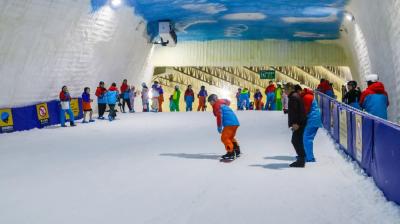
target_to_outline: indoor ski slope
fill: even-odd
[[[323,130],[317,135],[315,152],[318,163],[308,164],[306,169],[292,169],[287,166],[293,161],[294,151],[291,146],[286,117],[282,113],[266,112],[238,112],[241,124],[238,135],[244,156],[229,164],[219,163],[219,156],[225,152],[216,129],[215,119],[211,113],[153,113],[123,114],[115,122],[101,121],[85,125],[79,123],[77,128],[64,128],[52,127],[47,129],[0,135],[0,223],[9,224],[90,224],[161,224],[214,224],[303,223],[307,224],[346,223],[400,223],[400,211],[398,206],[386,201],[370,179],[365,176],[337,150]]]

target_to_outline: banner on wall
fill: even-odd
[[[39,121],[40,121],[41,125],[48,125],[49,123],[49,112],[47,103],[41,103],[36,105],[37,116]]]
[[[330,129],[333,136],[335,132],[334,123],[334,105],[333,101],[330,101],[330,116],[331,114],[330,119]]]
[[[70,107],[74,115],[74,117],[78,117],[79,115],[80,110],[79,105],[79,101],[76,97],[74,100],[73,98],[70,102]],[[67,112],[66,114],[66,118],[68,121],[69,117],[69,115]]]
[[[1,132],[12,132],[14,129],[14,125],[12,113],[11,109],[0,109],[0,124]]]
[[[340,134],[340,143],[347,151],[348,147],[348,136],[347,131],[348,133],[347,120],[347,112],[344,108],[340,108],[339,116],[340,126],[339,124]]]
[[[362,116],[358,114],[355,114],[355,148],[354,148],[356,160],[357,159],[361,164],[362,160],[362,156],[363,152],[362,148]]]

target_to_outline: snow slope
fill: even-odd
[[[161,223],[184,224],[206,223],[210,224],[233,223],[353,223],[400,223],[400,208],[386,200],[370,179],[362,175],[358,169],[337,151],[326,134],[322,131],[317,135],[315,152],[318,162],[314,164],[308,164],[306,169],[289,169],[288,164],[293,160],[294,152],[290,143],[290,134],[283,114],[271,112],[238,112],[242,124],[238,136],[245,156],[229,164],[220,163],[217,158],[225,152],[217,134],[214,116],[210,113],[165,113],[161,114],[145,113],[120,115],[116,122],[100,121],[87,125],[80,124],[75,128],[63,128],[52,127],[48,129],[0,135],[0,223],[14,224],[35,223],[41,224],[136,223],[157,224]]]

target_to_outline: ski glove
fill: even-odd
[[[220,134],[222,133],[222,129],[223,129],[220,125],[217,129]]]

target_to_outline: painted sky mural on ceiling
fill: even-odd
[[[124,5],[135,8],[135,13],[144,17],[149,22],[148,31],[151,36],[155,34],[157,29],[156,22],[160,20],[172,20],[176,29],[179,41],[194,40],[208,40],[231,39],[250,40],[273,39],[301,40],[306,41],[326,39],[335,39],[339,38],[339,28],[343,18],[343,13],[347,0],[122,0]],[[96,10],[109,3],[109,0],[91,0],[93,10]]]

